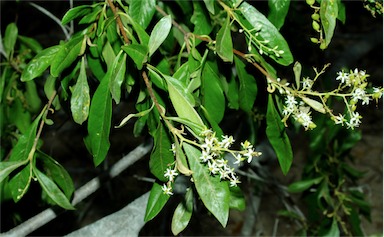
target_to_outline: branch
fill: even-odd
[[[124,41],[126,44],[130,44],[130,41],[126,33],[120,17],[118,14],[118,8],[113,4],[112,0],[108,0],[108,3],[116,19],[116,23],[117,23],[121,33],[124,39]]]

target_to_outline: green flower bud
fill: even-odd
[[[311,129],[311,130],[317,127],[318,126],[314,123],[310,123],[309,125],[309,129]]]
[[[313,13],[311,16],[312,19],[316,21],[318,21],[320,19],[320,15],[316,13]]]
[[[315,3],[315,0],[306,0],[306,3],[311,6]]]
[[[312,26],[314,30],[319,31],[320,30],[320,26],[318,22],[314,21],[312,21]]]
[[[316,38],[312,37],[310,39],[312,43],[317,43],[320,41]]]
[[[320,45],[320,49],[323,50],[327,48],[327,46],[325,42],[322,42]]]

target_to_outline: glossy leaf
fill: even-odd
[[[226,20],[218,32],[216,38],[216,51],[217,53],[221,58],[224,62],[232,62],[233,60],[233,47],[231,33],[231,27],[229,15]]]
[[[0,183],[13,171],[24,164],[26,163],[23,161],[3,161],[5,162],[0,162]]]
[[[169,197],[168,195],[163,193],[162,187],[158,183],[154,183],[150,192],[145,214],[144,221],[147,222],[154,218],[154,217],[158,215],[168,201]]]
[[[235,57],[235,65],[237,73],[239,80],[239,94],[238,92],[239,100],[239,105],[241,109],[249,113],[250,113],[253,107],[257,94],[258,90],[255,78],[246,71],[246,67],[245,63],[240,60],[239,58]]]
[[[194,24],[194,28],[193,33],[199,35],[208,35],[210,34],[212,30],[212,26],[210,20],[209,13],[205,10],[202,2],[200,1],[193,1],[193,7],[194,9],[193,14],[190,21]]]
[[[120,52],[117,56],[114,61],[111,69],[109,70],[112,70],[110,77],[110,81],[109,85],[111,94],[113,99],[115,100],[116,104],[120,104],[121,92],[121,86],[124,80],[125,80],[126,64],[126,58],[127,54],[123,53],[123,51],[120,51]]]
[[[215,10],[214,5],[215,1],[213,0],[204,0],[204,2],[206,6],[206,7],[211,14],[215,14]]]
[[[229,201],[230,208],[236,209],[242,211],[244,210],[246,206],[245,199],[244,195],[240,187],[236,186],[234,187],[230,187],[230,203]]]
[[[90,109],[88,121],[88,128],[90,149],[93,156],[93,161],[96,166],[100,164],[105,159],[108,152],[110,146],[109,137],[111,124],[112,112],[112,99],[110,94],[109,83],[111,72],[110,69],[99,85],[92,99]]]
[[[19,161],[28,159],[29,156],[33,146],[34,140],[36,136],[36,133],[37,127],[40,121],[42,114],[40,114],[34,121],[30,126],[27,132],[21,136],[19,138],[15,146],[13,147],[12,152],[10,156],[9,161]]]
[[[282,50],[285,52],[278,57],[274,54],[268,54],[268,56],[278,63],[285,66],[290,65],[293,61],[293,57],[286,41],[273,24],[261,13],[254,7],[247,2],[243,1],[239,7],[240,14],[235,14],[236,18],[243,23],[248,30],[261,29],[257,32],[261,40],[269,40],[267,46],[270,48],[278,47],[278,50]]]
[[[164,127],[162,123],[159,123],[158,127],[155,132],[154,137],[154,147],[150,156],[149,165],[150,170],[153,175],[161,181],[165,182],[169,180],[164,176],[166,170],[174,161],[174,156],[171,150],[171,141],[167,131]]]
[[[57,45],[45,49],[39,53],[28,63],[26,67],[23,71],[21,77],[21,81],[27,81],[32,80],[35,78],[39,76],[51,65],[52,61],[56,54],[62,46],[58,45]]]
[[[306,97],[302,97],[302,99],[304,102],[315,110],[321,113],[325,114],[326,112],[325,108],[324,108],[323,104],[313,99]]]
[[[24,93],[27,103],[27,109],[32,112],[37,113],[39,112],[42,106],[42,102],[38,93],[38,89],[36,85],[35,81],[28,81],[26,82],[25,83],[25,89],[26,87],[25,94]]]
[[[9,58],[11,55],[13,53],[17,38],[18,34],[18,29],[15,23],[12,23],[8,24],[5,30],[5,32],[3,42],[4,49],[7,56]]]
[[[142,26],[132,19],[130,19],[130,22],[132,25],[139,38],[141,45],[145,45],[148,46],[149,38],[149,36],[145,30]]]
[[[312,186],[316,184],[319,184],[323,179],[323,177],[319,177],[317,178],[306,180],[301,180],[293,183],[288,186],[288,191],[294,193],[298,192],[302,192],[308,189]]]
[[[326,0],[328,1],[322,0],[320,6],[320,17],[323,28],[325,35],[325,40],[326,46],[328,46],[333,36],[336,25],[336,19],[338,15],[338,2],[340,1],[334,0]]]
[[[141,70],[143,66],[144,63],[147,62],[148,51],[148,47],[144,45],[136,44],[129,44],[131,45],[126,45],[122,46],[122,48],[130,57],[134,62],[139,70]]]
[[[191,170],[194,171],[192,175],[196,189],[201,199],[205,206],[216,218],[220,222],[223,227],[225,227],[228,221],[229,211],[230,193],[227,182],[222,182],[219,176],[211,176],[206,166],[200,162],[201,151],[191,145],[184,143],[183,146],[189,162]]]
[[[92,9],[90,6],[86,5],[81,5],[76,7],[75,7],[66,12],[61,21],[62,24],[65,25],[71,21],[75,19],[86,15],[92,11]]]
[[[291,144],[288,135],[286,134],[284,125],[281,120],[280,116],[277,111],[271,94],[269,94],[267,112],[266,116],[267,124],[266,132],[268,139],[272,146],[276,154],[282,171],[285,176],[287,174],[291,166],[293,160],[293,156]]]
[[[337,221],[336,217],[335,217],[332,219],[332,223],[330,228],[327,233],[326,233],[322,236],[331,237],[338,237],[340,236],[340,232]]]
[[[73,193],[74,191],[74,185],[70,175],[69,174],[64,167],[51,157],[43,152],[39,151],[38,156],[43,162],[44,168],[47,175],[50,178],[59,186],[64,193],[67,198],[69,199]]]
[[[189,188],[186,193],[185,196],[184,200],[180,202],[176,208],[172,218],[171,226],[171,230],[174,235],[176,236],[186,228],[191,218],[193,209],[193,194],[192,189]]]
[[[75,209],[70,203],[68,199],[65,195],[52,180],[43,173],[36,168],[32,170],[34,171],[34,173],[42,188],[48,195],[53,201],[63,208],[70,210],[74,210]]]
[[[204,126],[204,124],[201,118],[192,105],[186,98],[183,94],[184,94],[177,86],[177,85],[174,81],[169,78],[166,78],[168,89],[169,94],[172,104],[174,107],[178,116],[182,118],[190,120],[190,121],[199,125]]]
[[[172,24],[171,16],[169,15],[160,19],[160,20],[154,27],[150,35],[148,46],[149,56],[150,56],[157,50],[167,37],[170,31]]]
[[[290,1],[292,0],[268,0],[269,12],[268,16],[268,20],[279,30],[284,24],[285,19],[289,9]]]
[[[210,64],[206,63],[203,69],[202,78],[202,103],[205,108],[209,114],[209,115],[216,123],[220,123],[220,122],[224,116],[225,108],[225,100],[223,90],[220,84],[220,79],[216,72],[211,68]]]
[[[82,47],[83,39],[84,41],[84,36],[80,36],[73,38],[59,48],[58,52],[57,52],[52,60],[51,69],[51,75],[55,77],[58,77],[61,72],[72,64],[76,59],[79,55]]]
[[[9,184],[9,185],[14,202],[18,202],[26,193],[29,187],[31,182],[32,176],[31,164],[27,164],[23,169],[10,179]]]
[[[156,0],[134,0],[130,2],[129,11],[129,15],[140,25],[145,29],[149,24],[152,19],[153,16],[156,11],[155,7],[156,5]]]
[[[73,118],[76,123],[81,124],[88,118],[90,103],[90,96],[89,89],[85,67],[85,61],[83,56],[81,64],[80,73],[76,83],[73,89],[70,103],[71,105],[71,110]]]
[[[20,40],[20,42],[24,44],[34,52],[37,53],[41,52],[43,49],[43,48],[40,43],[36,40],[32,38],[24,36],[18,35],[18,40]]]

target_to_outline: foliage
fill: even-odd
[[[355,130],[362,121],[356,107],[381,99],[383,88],[370,86],[367,72],[358,69],[339,72],[335,81],[339,85],[327,91],[316,84],[328,66],[319,70],[314,68],[315,77],[302,75],[302,65],[294,60],[289,45],[279,30],[284,25],[290,4],[290,0],[268,1],[269,13],[266,17],[252,2],[231,0],[179,1],[174,2],[149,0],[113,1],[109,0],[80,5],[68,10],[61,20],[62,25],[77,22],[76,31],[66,40],[44,49],[37,40],[20,35],[15,23],[8,24],[1,42],[1,53],[4,61],[1,65],[1,146],[0,179],[3,199],[12,198],[16,203],[24,196],[33,180],[39,181],[47,201],[66,209],[74,209],[70,202],[74,187],[70,176],[62,166],[40,149],[43,142],[40,138],[43,128],[54,123],[49,117],[51,112],[60,110],[62,105],[69,105],[73,121],[87,128],[88,133],[84,140],[96,166],[101,165],[108,155],[111,129],[117,129],[136,116],[134,135],[149,134],[153,137],[154,145],[149,162],[150,171],[157,180],[152,187],[144,220],[149,221],[157,216],[173,194],[173,185],[180,175],[191,177],[183,199],[177,207],[171,225],[175,236],[186,228],[194,212],[194,202],[200,200],[224,228],[227,224],[230,208],[241,209],[245,200],[239,193],[238,184],[242,182],[235,170],[261,155],[256,146],[256,133],[265,133],[276,154],[283,173],[289,172],[294,156],[286,127],[301,125],[309,133],[312,153],[302,180],[290,185],[289,190],[293,192],[304,192],[309,204],[309,211],[304,230],[309,235],[361,234],[361,230],[353,225],[359,221],[359,212],[369,218],[369,207],[360,191],[351,189],[348,185],[360,176],[345,160],[349,150],[360,137]],[[322,51],[330,45],[338,21],[345,22],[346,11],[342,0],[326,1],[307,0],[308,11],[314,11],[308,22],[319,36],[310,38]],[[265,114],[266,129],[254,129],[249,139],[239,142],[231,135],[226,135],[222,123],[229,113],[243,113],[250,117],[255,115],[255,107]],[[136,101],[137,113],[127,115],[117,127],[111,123],[114,105],[127,100]],[[278,69],[292,66],[294,80],[280,79]],[[340,101],[346,108],[337,114],[332,106],[334,101]],[[255,103],[258,97],[264,97],[266,104]],[[46,98],[42,98],[39,93],[41,84]],[[250,67],[256,68],[259,72],[251,71]],[[316,123],[312,116],[319,117]]]

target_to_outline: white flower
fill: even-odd
[[[163,183],[162,189],[164,194],[171,195],[173,195],[172,191],[172,187],[170,185],[164,184]]]
[[[246,141],[241,143],[242,148],[245,150],[251,148],[249,149],[253,148],[253,146],[250,142],[246,140]]]
[[[210,153],[203,150],[202,153],[201,157],[200,155],[200,160],[205,163],[210,160],[213,159],[212,155]]]
[[[334,116],[334,119],[333,117],[335,124],[343,124],[345,120],[344,115],[340,114],[338,116]]]
[[[303,79],[302,83],[303,85],[303,89],[311,89],[314,82],[308,77],[304,78]]]
[[[349,122],[346,122],[347,127],[353,129],[356,127],[360,127],[359,126],[361,122],[360,118],[361,119],[362,118],[359,114],[358,112],[352,112],[351,117]]]
[[[252,160],[254,152],[254,149],[253,148],[249,148],[247,152],[247,153],[244,154],[245,157],[247,157],[247,161],[249,164]]]
[[[353,99],[356,103],[359,100],[363,100],[363,98],[364,98],[366,94],[364,89],[358,88],[354,90],[352,96],[352,101]]]
[[[241,183],[238,179],[237,177],[232,177],[232,179],[230,181],[230,186],[232,187],[236,187],[238,183]]]
[[[232,136],[223,135],[223,137],[222,135],[223,139],[219,144],[221,147],[226,149],[230,147],[234,142],[234,140]]]
[[[210,137],[212,138],[205,138],[205,140],[204,144],[201,145],[202,148],[207,149],[205,150],[209,153],[212,149],[214,146],[214,140],[213,138],[215,137]]]
[[[178,174],[176,171],[176,170],[169,168],[168,167],[164,175],[166,177],[168,177],[169,181],[172,182],[174,181],[174,176],[175,178]]]
[[[362,100],[362,105],[368,105],[370,101],[371,100],[369,96],[364,96]]]
[[[342,82],[340,83],[344,83],[348,84],[349,80],[349,74],[343,71],[341,71],[337,73],[338,77],[337,75],[336,80],[340,80]]]
[[[213,132],[211,129],[205,128],[201,133],[200,135],[206,137],[210,136],[214,133]]]
[[[383,93],[383,91],[379,88],[373,87],[373,94],[376,95],[375,98],[380,99],[382,97]]]
[[[240,154],[237,154],[235,157],[236,161],[233,163],[236,164],[240,165],[241,163],[244,159]]]
[[[210,172],[210,173],[214,175],[218,173],[217,172],[221,171],[220,170],[217,166],[215,160],[211,160],[213,161],[208,161],[208,169]]]
[[[309,113],[306,113],[302,111],[300,111],[300,113],[295,115],[297,121],[302,124],[305,128],[306,129],[310,128],[310,126],[313,122],[312,123],[312,119]]]

